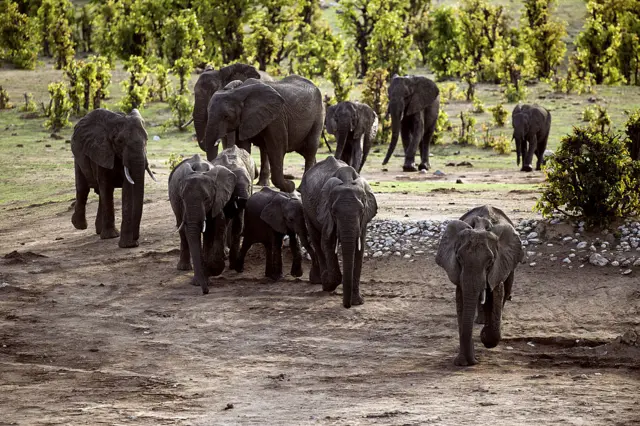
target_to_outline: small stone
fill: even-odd
[[[547,246],[549,247],[553,247],[553,244],[552,243],[548,243]]]
[[[619,262],[615,260],[611,262],[611,265],[615,267],[616,267],[620,266],[620,262]]]
[[[563,239],[564,242],[572,241],[573,239],[573,237],[569,236],[565,237]]]
[[[583,242],[585,241],[578,243],[576,247],[578,249],[585,249],[587,246],[587,242]]]
[[[412,258],[411,257],[411,255],[410,254],[406,254],[402,257],[406,259]]]
[[[551,257],[550,255],[550,260],[553,261],[557,260],[557,257],[553,255]]]
[[[527,251],[526,253],[528,257],[532,257],[536,255],[536,252],[532,251]]]
[[[414,252],[416,253],[414,254],[419,255],[424,254],[424,251],[420,250],[418,250]]]
[[[593,245],[592,245],[589,247],[590,251],[595,252],[597,251],[596,247]]]
[[[532,262],[528,265],[531,267],[533,267],[537,265],[537,264],[536,262]]]
[[[633,262],[633,266],[640,266],[640,258],[638,259],[637,260]]]
[[[632,273],[632,269],[627,269],[625,270],[624,270],[620,273],[623,275],[628,275]]]
[[[433,175],[438,176],[445,176],[445,173],[441,172],[443,171],[437,170],[433,173]]]
[[[574,253],[570,253],[569,256],[569,258],[572,258],[576,256],[576,254]]]
[[[158,141],[160,140],[160,136],[156,135],[154,135],[153,138],[154,141]]]
[[[381,251],[376,251],[373,255],[372,257],[375,258],[381,257],[383,254],[383,252]]]
[[[399,251],[395,251],[397,252],[394,252],[394,256],[401,256],[401,253]]]
[[[570,264],[571,262],[570,258],[566,257],[568,258],[564,258],[563,260],[563,263]]]
[[[527,235],[527,240],[537,239],[536,238],[538,237],[538,233],[536,232],[531,232],[531,233]]]
[[[609,262],[608,260],[601,255],[597,253],[594,253],[590,255],[589,259],[589,263],[596,266],[606,266]]]

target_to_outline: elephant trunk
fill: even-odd
[[[485,347],[492,348],[497,346],[501,339],[501,318],[504,296],[504,285],[500,284],[493,289],[487,296],[485,303],[485,325],[481,332],[481,340]]]
[[[402,111],[396,111],[396,108],[391,109],[391,104],[390,106],[392,121],[392,135],[390,144],[387,153],[383,162],[383,165],[386,165],[390,159],[395,149],[400,135],[402,116]]]
[[[220,125],[216,123],[214,119],[208,119],[203,143],[207,156],[208,161],[213,161],[217,156],[219,147],[218,146],[219,140],[226,134],[220,129]]]
[[[354,268],[355,256],[358,244],[360,238],[359,233],[359,227],[355,224],[349,223],[351,224],[339,224],[338,229],[339,238],[342,248],[343,272],[342,276],[343,292],[343,306],[346,308],[350,308],[352,303],[352,293],[354,281]]]
[[[196,131],[196,135],[198,143],[200,147],[203,151],[206,151],[204,143],[205,131],[207,127],[207,112],[208,100],[202,98],[196,94],[196,96],[193,113],[193,123]]]
[[[194,285],[201,285],[203,295],[209,293],[207,276],[205,275],[202,258],[201,243],[201,234],[203,229],[203,225],[200,221],[195,223],[188,223],[185,225],[186,231],[185,229],[186,234],[194,270]]]
[[[340,160],[343,160],[345,147],[350,129],[348,123],[343,123],[338,126],[336,133],[336,150],[334,154],[334,157]]]
[[[479,287],[473,283],[466,283],[463,279],[462,284],[462,295],[463,305],[460,329],[460,353],[466,360],[466,365],[472,365],[476,364],[473,340],[472,336],[473,332],[473,326],[476,314],[478,302],[480,295],[475,289]]]
[[[123,199],[122,204],[122,221],[121,234],[119,246],[125,248],[138,247],[138,242],[141,218],[143,209],[144,191],[144,183],[146,160],[143,158],[132,161],[125,159],[125,174],[129,176],[123,183],[122,195]]]

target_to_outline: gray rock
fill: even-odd
[[[609,262],[607,259],[600,254],[596,253],[592,253],[589,258],[589,263],[596,266],[606,266]]]

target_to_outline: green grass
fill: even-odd
[[[449,182],[417,181],[406,182],[400,181],[369,181],[374,192],[381,193],[409,193],[414,194],[427,193],[440,190],[447,192],[473,192],[494,191],[498,192],[521,191],[538,191],[540,186],[532,184],[514,184],[492,183],[468,183],[458,184]]]

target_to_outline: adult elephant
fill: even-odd
[[[180,256],[177,268],[181,270],[191,270],[193,261],[194,277],[191,284],[201,286],[203,294],[208,294],[208,277],[221,274],[224,269],[224,247],[226,227],[226,219],[224,209],[233,209],[233,195],[236,188],[237,179],[235,173],[223,166],[216,166],[196,155],[180,163],[169,175],[169,197],[171,206],[176,218],[176,223],[180,237]]]
[[[262,152],[266,152],[271,169],[271,178],[274,185],[285,192],[294,192],[294,183],[285,179],[283,173],[283,161],[286,153],[295,151],[305,158],[305,171],[314,165],[324,120],[324,109],[319,89],[308,79],[295,75],[291,75],[277,82],[264,82],[249,78],[241,85],[235,88],[218,92],[213,95],[209,106],[208,123],[205,135],[204,144],[208,155],[216,148],[221,138],[231,132],[237,131],[236,138],[238,145],[249,151],[251,142],[259,147]]]
[[[439,89],[433,81],[425,77],[419,76],[402,76],[394,75],[388,87],[388,95],[389,101],[388,112],[391,116],[392,122],[392,138],[383,165],[387,164],[395,149],[399,136],[401,136],[405,155],[403,171],[429,170],[430,166],[429,157],[429,148],[434,133],[439,112]],[[421,163],[416,169],[415,162],[415,155],[418,148],[420,148]]]
[[[347,308],[364,303],[359,289],[367,225],[377,213],[377,204],[375,196],[366,180],[359,176],[355,169],[343,162],[331,156],[319,162],[303,176],[300,188],[305,217],[312,246],[314,250],[310,275],[310,282],[315,283],[321,282],[324,291],[333,291],[341,282],[343,285],[343,306]],[[337,256],[339,243],[342,247],[343,272],[341,273]]]
[[[72,223],[76,229],[87,229],[86,203],[91,188],[99,195],[99,205],[95,223],[95,230],[102,240],[120,236],[119,246],[123,248],[137,247],[143,206],[145,169],[154,180],[156,180],[149,167],[146,155],[147,132],[144,127],[144,121],[137,109],[126,115],[112,112],[105,109],[97,109],[88,113],[75,125],[71,141],[71,147],[74,157],[76,200],[72,217]],[[121,233],[115,228],[114,203],[113,198],[114,188],[122,188],[122,214]]]
[[[357,102],[344,101],[327,108],[326,113],[325,124],[327,132],[335,136],[337,145],[334,156],[353,167],[359,174],[365,162],[378,130],[378,118],[376,113],[368,105]]]
[[[537,158],[536,170],[541,170],[541,165],[544,164],[544,153],[547,146],[551,123],[551,113],[546,109],[538,105],[518,104],[514,109],[512,113],[513,139],[515,139],[517,156],[517,164],[520,165],[520,157],[522,154],[522,166],[521,171],[532,172],[532,167],[533,155],[535,154]]]
[[[484,326],[481,332],[481,339],[486,348],[494,348],[501,339],[501,324],[502,312],[505,301],[509,299],[514,279],[514,270],[523,257],[523,251],[520,239],[511,221],[501,209],[486,205],[470,210],[458,220],[450,221],[442,235],[435,262],[446,271],[451,282],[456,285],[456,301],[460,346],[459,353],[454,361],[454,365],[467,366],[476,364],[472,335],[474,319],[476,315],[478,305],[483,306]]]

